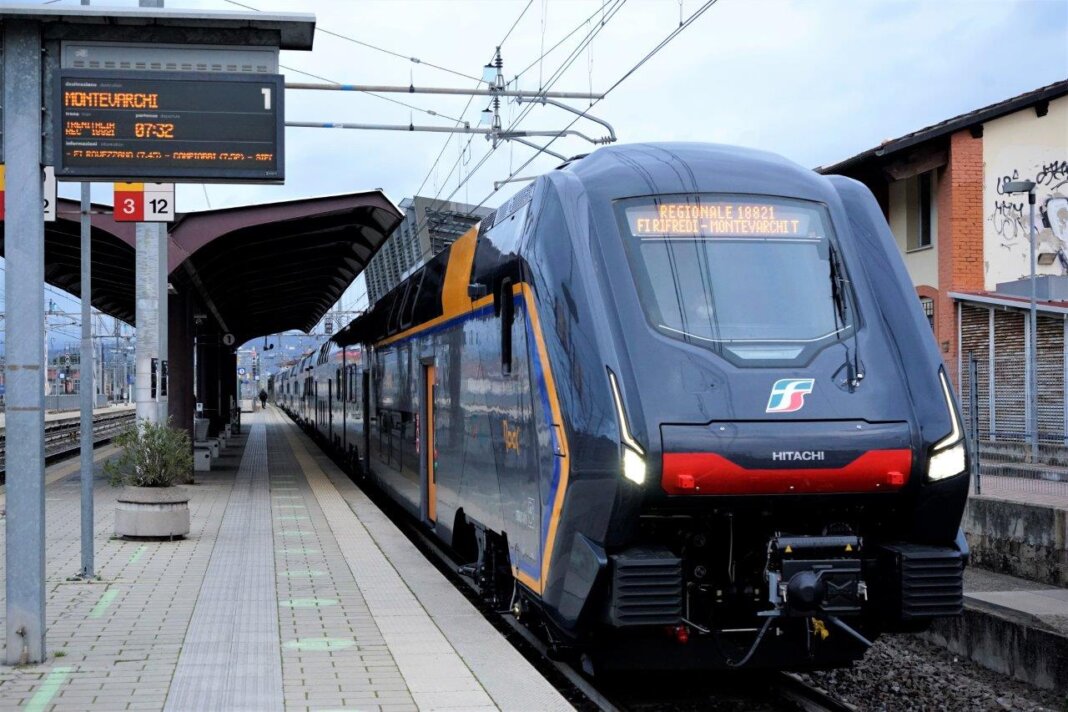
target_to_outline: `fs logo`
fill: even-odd
[[[798,411],[804,406],[804,396],[812,392],[814,387],[814,379],[780,379],[773,384],[765,413],[786,413]]]

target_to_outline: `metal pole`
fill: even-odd
[[[593,144],[606,144],[616,140],[612,137],[594,138],[576,130],[566,129],[561,130],[503,131],[499,129],[464,126],[441,126],[405,124],[371,124],[344,122],[285,121],[286,128],[315,128],[412,132],[421,132],[483,135],[496,140],[515,140],[519,137],[551,137],[576,136]],[[541,149],[540,145],[533,147]]]
[[[8,18],[4,24],[3,113],[7,191],[5,225],[6,287],[7,400],[6,419],[7,476],[6,565],[6,663],[11,664],[38,663],[45,659],[45,549],[44,446],[44,225],[42,211],[42,92],[40,24]]]
[[[534,100],[543,98],[600,100],[604,98],[603,94],[576,92],[545,92],[498,89],[484,89],[423,87],[392,85],[365,85],[298,82],[285,82],[285,88],[292,90],[312,90],[354,92],[425,94],[473,96],[521,97],[530,100]]]
[[[971,437],[972,468],[975,475],[975,484],[976,494],[981,494],[981,477],[980,464],[978,400],[978,362],[973,353],[969,352],[968,358],[969,366],[969,426]]]
[[[94,377],[91,308],[91,264],[90,183],[81,183],[81,287],[80,291],[81,307],[80,401],[81,405],[80,438],[81,518],[81,577],[88,580],[94,577],[93,444]]]
[[[159,346],[157,384],[158,423],[167,423],[169,415],[169,388],[166,381],[169,376],[168,358],[169,348],[169,332],[168,243],[168,226],[164,224],[157,224],[157,244],[159,252],[157,266],[157,273],[159,281],[159,312],[158,319],[159,331],[158,342]]]
[[[1037,385],[1037,313],[1036,296],[1037,292],[1036,279],[1036,247],[1035,240],[1036,234],[1034,220],[1035,202],[1036,198],[1034,188],[1028,192],[1030,232],[1030,322],[1029,383],[1029,392],[1032,432],[1031,463],[1037,462],[1038,456],[1038,434]]]

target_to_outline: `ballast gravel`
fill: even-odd
[[[1034,688],[993,672],[912,635],[897,635],[881,637],[863,659],[851,668],[811,673],[807,675],[813,683],[864,712],[915,710],[923,712],[978,712],[1011,710],[1025,712],[1060,712],[1068,709],[1068,692],[1057,693]]]

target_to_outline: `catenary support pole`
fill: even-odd
[[[81,268],[80,291],[82,324],[81,328],[80,379],[79,383],[81,411],[80,429],[81,523],[81,576],[86,579],[94,577],[94,551],[93,534],[94,530],[93,491],[93,411],[95,398],[91,306],[91,260],[90,183],[81,183]]]
[[[5,227],[6,286],[6,475],[6,662],[10,664],[36,663],[45,660],[45,638],[44,357],[44,225],[42,211],[42,93],[40,24],[10,19],[3,24],[3,129],[7,183]]]

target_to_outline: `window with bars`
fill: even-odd
[[[935,326],[934,315],[935,311],[933,299],[928,297],[920,297],[920,302],[924,312],[933,331]]]

